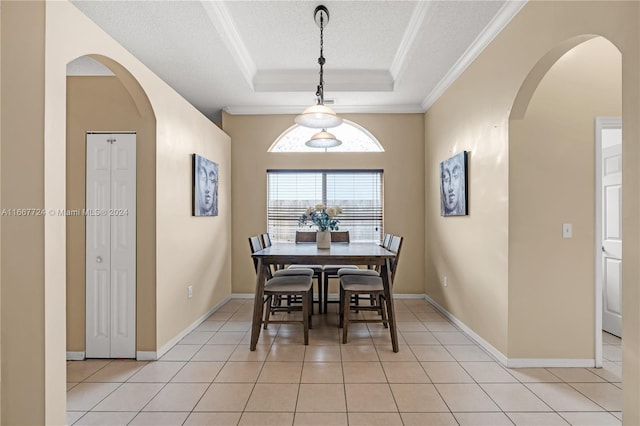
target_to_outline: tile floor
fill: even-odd
[[[271,325],[261,335],[257,350],[252,352],[248,349],[253,300],[235,299],[227,303],[156,362],[139,362],[131,360],[89,360],[68,362],[68,425],[467,425],[621,425],[621,340],[607,334],[603,337],[604,369],[580,368],[505,369],[424,300],[396,300],[400,345],[400,353],[392,353],[388,331],[379,324],[353,324],[349,331],[349,344],[341,345],[335,303],[330,314],[314,316],[309,347],[302,344],[301,326],[295,325]]]

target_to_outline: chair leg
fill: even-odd
[[[307,296],[309,303],[310,306],[313,306],[313,295],[310,291]],[[309,329],[312,329],[312,316],[313,316],[312,312],[308,312]]]
[[[324,296],[323,303],[323,311],[326,315],[328,312],[328,295],[329,279],[329,275],[325,273],[324,272],[323,283]]]
[[[339,302],[338,317],[339,315],[338,327],[341,328],[343,327],[344,307],[345,301],[344,296],[345,298],[344,291],[341,285],[340,284],[339,293]]]
[[[303,320],[304,340],[304,344],[308,346],[309,336],[309,311],[310,313],[309,304],[309,299],[308,294],[302,294],[302,310]]]
[[[344,291],[344,298],[345,302],[343,303],[342,310],[342,319],[343,335],[343,339],[342,343],[345,344],[347,343],[348,324],[349,320],[350,303],[349,301],[351,297],[351,292],[347,291]]]
[[[383,322],[384,320],[383,325],[386,329],[389,327],[386,312],[386,304],[384,298],[384,297],[381,293],[378,297],[378,303],[380,307],[380,312]]]
[[[264,319],[263,324],[264,322],[263,328],[266,330],[268,326],[269,321],[271,312],[272,311],[271,307],[272,299],[273,301],[273,297],[272,295],[268,295],[266,300],[265,303],[265,308]]]

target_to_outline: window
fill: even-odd
[[[313,134],[317,133],[321,129],[314,129],[296,125],[292,126],[280,135],[268,150],[268,152],[358,152],[385,152],[381,145],[372,134],[362,127],[351,121],[344,120],[342,125],[328,129],[338,139],[342,141],[342,145],[333,148],[323,149],[307,147],[304,143],[309,140]]]
[[[344,212],[338,217],[340,230],[348,230],[352,242],[380,242],[383,232],[383,170],[267,170],[267,230],[274,241],[295,241],[295,231],[299,230],[298,219],[307,207],[321,203],[330,206],[341,206]]]

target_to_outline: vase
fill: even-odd
[[[330,249],[331,241],[331,235],[330,231],[326,230],[328,231],[317,231],[316,240],[318,250],[319,249]]]

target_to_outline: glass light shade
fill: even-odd
[[[330,148],[338,146],[342,144],[342,141],[339,140],[332,134],[323,129],[322,131],[317,133],[313,135],[309,141],[305,142],[305,145],[310,147],[317,148]]]
[[[313,128],[323,129],[335,127],[341,124],[343,120],[330,108],[322,104],[318,104],[307,108],[304,112],[295,118],[295,123],[301,126]]]

